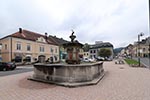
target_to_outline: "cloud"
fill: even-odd
[[[103,41],[108,41],[112,43],[115,47],[124,46],[128,44],[132,43],[136,40],[138,32],[144,32],[147,36],[149,32],[148,27],[148,0],[91,0],[36,0],[2,0],[0,6],[0,11],[2,15],[0,17],[0,23],[2,23],[0,26],[1,32],[0,36],[3,37],[5,33],[5,35],[10,34],[17,31],[18,28],[21,27],[32,31],[39,32],[44,34],[46,32],[52,35],[56,35],[57,37],[61,37],[69,40],[69,36],[71,33],[71,29],[74,29],[76,36],[77,34],[77,39],[83,43],[87,42],[91,44],[98,40]]]

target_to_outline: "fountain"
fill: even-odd
[[[82,47],[83,45],[76,40],[73,40],[77,37],[73,34],[75,33],[72,30],[72,35],[70,36],[71,40],[71,42],[62,45],[64,46],[64,47],[67,51],[66,63],[58,63],[52,64],[42,63],[38,63],[34,65],[34,72],[33,76],[29,78],[31,80],[43,82],[49,83],[53,83],[59,85],[71,87],[86,85],[88,85],[97,84],[99,81],[104,75],[103,62],[89,63],[80,63],[79,55],[79,51]]]
[[[66,63],[71,64],[80,64],[79,54],[79,50],[84,46],[76,40],[76,41],[73,40],[77,37],[74,35],[74,31],[72,31],[72,35],[70,36],[71,40],[71,42],[64,44],[63,43],[63,47],[67,50],[67,54],[68,54],[66,59]]]

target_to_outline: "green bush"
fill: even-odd
[[[134,65],[138,64],[138,61],[131,59],[125,59],[126,63],[130,65],[134,64]]]
[[[105,58],[106,57],[112,56],[111,55],[112,53],[110,49],[107,49],[103,48],[99,50],[101,51],[98,52],[98,55]]]

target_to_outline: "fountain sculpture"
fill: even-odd
[[[75,33],[72,30],[72,35],[70,36],[71,40],[71,42],[62,45],[64,46],[64,47],[67,51],[66,63],[46,64],[48,63],[38,63],[34,65],[34,73],[32,77],[28,79],[32,80],[49,83],[53,83],[59,85],[71,87],[80,86],[84,85],[97,84],[99,81],[104,75],[103,62],[89,63],[80,63],[79,55],[79,51],[82,47],[83,45],[76,40],[73,40],[77,37],[73,34]]]

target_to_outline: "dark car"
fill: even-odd
[[[15,63],[9,62],[0,62],[0,70],[6,71],[9,70],[14,70],[16,67]]]

